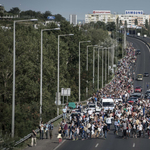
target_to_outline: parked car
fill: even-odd
[[[142,92],[142,87],[141,86],[137,86],[134,90],[134,92]]]

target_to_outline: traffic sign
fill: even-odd
[[[61,88],[61,96],[70,96],[71,94],[71,88]]]

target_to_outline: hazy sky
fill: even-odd
[[[95,10],[111,10],[111,14],[115,12],[119,14],[120,13],[125,13],[125,10],[143,10],[145,14],[150,14],[150,8],[149,10],[150,4],[150,0],[0,0],[0,4],[4,5],[4,6],[7,11],[11,9],[13,7],[19,7],[21,11],[30,10],[45,12],[46,11],[51,11],[52,14],[60,14],[67,19],[69,19],[69,14],[76,14],[78,19],[80,19],[84,20],[85,18],[85,14],[92,13],[94,9]]]

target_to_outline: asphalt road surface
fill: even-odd
[[[147,136],[147,134],[145,138],[141,137],[142,138],[134,138],[122,139],[121,134],[120,132],[120,136],[116,135],[115,136],[112,129],[108,134],[107,138],[105,141],[103,138],[91,139],[86,140],[82,141],[83,140],[74,141],[66,140],[61,146],[56,149],[59,150],[92,150],[96,149],[101,150],[146,150],[150,149],[150,141]],[[148,72],[150,75],[150,59],[149,50],[147,46],[138,40],[130,37],[127,37],[127,41],[132,42],[134,47],[141,50],[141,55],[138,55],[138,56],[135,69],[135,74],[143,74],[144,72]],[[136,81],[135,79],[134,86],[142,86],[143,90],[143,93],[145,93],[147,89],[146,84],[148,82],[150,88],[150,77],[143,77],[143,81]],[[111,127],[113,130],[113,125]]]
[[[143,73],[148,72],[150,75],[150,53],[148,48],[144,43],[139,41],[139,40],[133,38],[127,37],[127,40],[133,43],[133,47],[136,49],[140,49],[141,50],[141,54],[137,56],[136,66],[135,71],[135,76],[136,78],[137,74],[145,74]],[[135,79],[134,83],[134,87],[138,86],[142,86],[143,90],[142,92],[144,95],[147,89],[147,82],[149,86],[150,89],[150,77],[143,77],[143,81],[136,81]]]

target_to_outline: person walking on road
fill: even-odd
[[[139,132],[139,139],[141,137],[141,133],[143,129],[143,125],[141,123],[141,121],[137,127]]]
[[[146,82],[147,90],[149,88],[149,84],[147,83]]]
[[[132,127],[132,132],[133,138],[136,137],[137,139],[137,126],[135,121]]]
[[[36,141],[36,137],[37,133],[33,130],[32,131],[31,142],[31,146],[35,145],[36,147],[37,142]]]
[[[49,127],[49,134],[51,140],[53,136],[53,123],[54,122],[50,123],[48,129]]]
[[[44,128],[43,122],[41,122],[40,127],[40,139],[42,139],[43,140]]]
[[[59,143],[63,142],[62,141],[62,131],[61,127],[59,127],[58,134],[57,138],[59,139]]]
[[[67,111],[65,106],[63,109],[63,119],[66,119],[66,113]]]
[[[123,139],[126,138],[127,138],[126,133],[127,128],[127,124],[124,120],[123,122]]]
[[[103,128],[104,135],[104,139],[108,138],[107,137],[107,130],[108,132],[107,124],[105,122]]]
[[[46,139],[48,139],[48,133],[49,127],[48,129],[49,126],[46,122],[45,127],[45,131]]]
[[[149,122],[147,129],[148,137],[150,140],[150,123]]]

